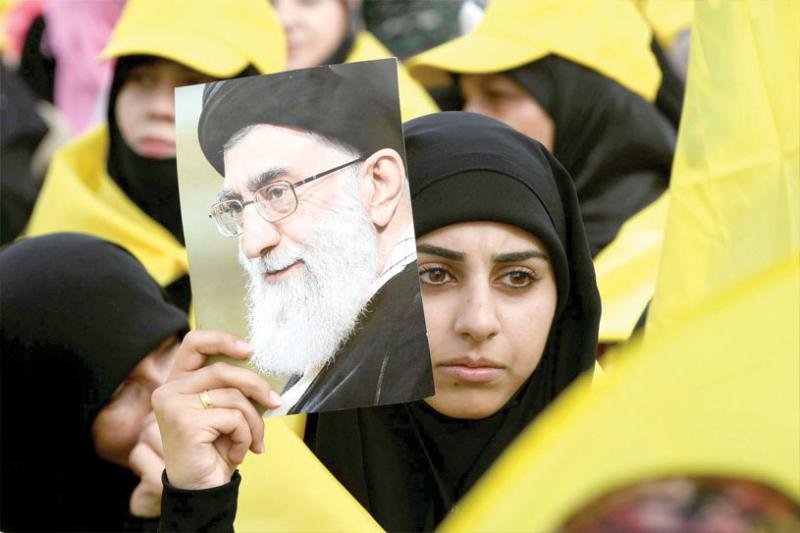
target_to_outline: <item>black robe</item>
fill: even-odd
[[[336,354],[334,360],[322,370],[291,409],[288,414],[334,410],[404,402],[434,395],[434,388],[416,263],[412,262],[379,289],[366,306],[354,333]]]

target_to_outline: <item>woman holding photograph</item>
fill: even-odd
[[[18,241],[0,252],[0,285],[2,289],[2,385],[0,389],[2,413],[2,497],[0,527],[3,531],[117,531],[146,528],[146,524],[131,515],[158,517],[158,481],[161,470],[160,445],[150,403],[151,392],[165,381],[183,334],[189,329],[186,314],[164,301],[162,290],[131,254],[114,244],[87,235],[62,233]],[[150,445],[133,453],[141,438]]]
[[[583,371],[591,368],[595,356],[600,307],[591,259],[572,181],[561,165],[538,142],[493,119],[472,113],[454,112],[426,116],[407,123],[404,129],[417,237],[419,271],[437,393],[426,401],[309,415],[304,439],[311,450],[384,529],[392,530],[433,530],[522,430]],[[239,368],[216,366],[199,369],[207,354],[218,353],[245,360],[249,349],[231,336],[218,332],[199,332],[186,337],[169,383],[154,394],[154,405],[164,439],[166,466],[162,529],[189,530],[232,523],[240,475],[234,471],[248,449],[262,451],[264,425],[248,398],[272,408],[276,405],[264,380]],[[201,519],[180,509],[214,509]]]

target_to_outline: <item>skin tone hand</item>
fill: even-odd
[[[248,369],[222,363],[203,366],[209,355],[220,355],[239,360],[247,360],[253,351],[247,343],[228,333],[216,331],[192,331],[184,337],[177,358],[167,382],[153,393],[152,402],[162,439],[164,460],[169,481],[176,488],[191,490],[212,488],[228,483],[236,467],[243,461],[248,449],[256,453],[263,453],[264,422],[253,402],[273,410],[280,405],[280,398],[265,379]],[[208,408],[202,402],[200,394],[207,390]]]
[[[160,511],[162,490],[161,475],[164,468],[163,451],[161,438],[155,416],[151,413],[148,417],[138,442],[131,452],[128,463],[131,469],[141,478],[130,499],[130,510],[133,515],[148,518],[160,517]]]

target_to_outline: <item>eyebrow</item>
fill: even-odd
[[[544,253],[537,250],[527,250],[529,251],[513,252],[494,255],[492,258],[493,262],[500,263],[517,262],[532,258],[537,258],[547,260],[550,258]]]
[[[248,191],[254,192],[267,185],[272,181],[287,175],[289,172],[288,168],[282,167],[274,167],[250,179],[248,185]],[[217,201],[220,202],[230,200],[242,200],[242,195],[228,188],[222,188],[217,195]]]
[[[492,261],[496,263],[507,263],[523,261],[527,259],[534,258],[549,260],[548,256],[543,252],[536,250],[528,250],[526,251],[514,252],[492,255]],[[428,244],[419,244],[417,248],[418,253],[425,253],[456,261],[464,261],[466,254],[464,253]]]
[[[436,246],[428,244],[418,244],[417,249],[418,253],[425,253],[457,261],[463,261],[466,255],[462,252],[459,252]]]

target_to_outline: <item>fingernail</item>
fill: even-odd
[[[265,449],[265,444],[263,440],[259,443],[259,449],[258,453],[260,454],[264,453]]]
[[[281,398],[279,394],[273,390],[269,392],[269,399],[273,406],[273,408],[278,408],[281,404]]]
[[[240,350],[248,353],[252,353],[252,347],[246,342],[242,340],[237,340],[236,343],[237,348]]]

